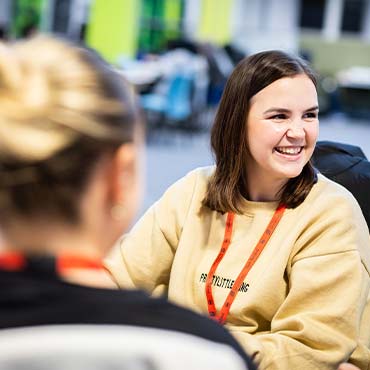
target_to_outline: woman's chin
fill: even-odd
[[[303,169],[303,167],[301,166],[295,166],[288,168],[280,169],[279,173],[281,178],[289,180],[289,179],[294,178],[300,175]]]

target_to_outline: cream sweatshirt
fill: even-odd
[[[267,369],[292,370],[336,369],[337,365],[351,356],[351,361],[362,369],[368,369],[370,365],[370,300],[369,296],[370,240],[366,223],[357,202],[347,190],[319,174],[318,180],[304,202],[295,209],[287,209],[265,248],[241,286],[231,309],[225,325],[253,358],[261,370]],[[205,290],[206,277],[223,241],[227,216],[201,206],[213,166],[194,170],[170,187],[159,201],[152,206],[113,251],[105,263],[120,287],[142,288],[153,294],[166,293],[170,300],[207,315],[208,311]],[[213,276],[212,289],[217,311],[221,307],[235,280],[272,217],[277,205],[273,202],[253,202],[245,200],[243,215],[236,215],[230,247]]]

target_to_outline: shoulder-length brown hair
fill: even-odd
[[[242,213],[243,194],[247,183],[246,163],[248,150],[247,141],[247,118],[251,98],[263,89],[278,79],[303,74],[307,75],[317,87],[316,76],[312,69],[301,59],[281,51],[267,51],[255,54],[241,61],[233,71],[226,84],[215,119],[211,133],[211,145],[216,161],[216,169],[209,181],[206,195],[203,201],[203,205],[223,213],[231,211],[237,213]],[[304,167],[300,175],[289,180],[285,186],[280,192],[280,202],[285,204],[289,208],[295,208],[304,200],[315,182],[316,176],[310,161]]]

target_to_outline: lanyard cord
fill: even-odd
[[[213,263],[207,276],[205,287],[209,316],[217,320],[220,324],[224,324],[229,313],[232,304],[245,278],[257,260],[269,240],[275,229],[281,219],[286,208],[284,205],[279,205],[271,219],[268,225],[244,266],[235,281],[218,315],[217,313],[212,292],[212,283],[213,277],[220,262],[226,253],[230,244],[235,214],[230,212],[227,215],[226,225],[224,237],[220,251]]]
[[[55,258],[55,268],[58,274],[61,274],[65,271],[69,269],[89,269],[96,270],[105,269],[101,260],[79,255],[63,254]],[[22,254],[17,252],[9,252],[0,254],[0,269],[11,271],[21,271],[26,269],[28,264],[32,257],[28,258]]]

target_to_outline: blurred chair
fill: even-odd
[[[209,42],[206,42],[199,45],[199,50],[202,55],[204,55],[208,62],[209,68],[209,75],[210,79],[208,91],[208,104],[212,106],[217,106],[221,98],[226,82],[232,72],[234,66],[232,60],[224,49]]]
[[[167,120],[172,121],[184,121],[190,118],[192,111],[191,97],[192,95],[192,87],[193,79],[188,75],[176,75],[173,80],[167,97],[166,116]]]
[[[182,125],[185,129],[187,125],[190,127],[192,118],[193,110],[192,108],[193,78],[190,74],[177,73],[167,78],[156,91],[150,94],[145,94],[141,96],[140,103],[147,116],[148,124],[150,125],[149,130],[153,127],[174,127]]]
[[[0,370],[176,370],[189,370],[193,369],[206,370],[246,370],[244,363],[237,353],[229,346],[216,343],[190,335],[168,330],[112,325],[48,325],[44,326],[0,330]]]

